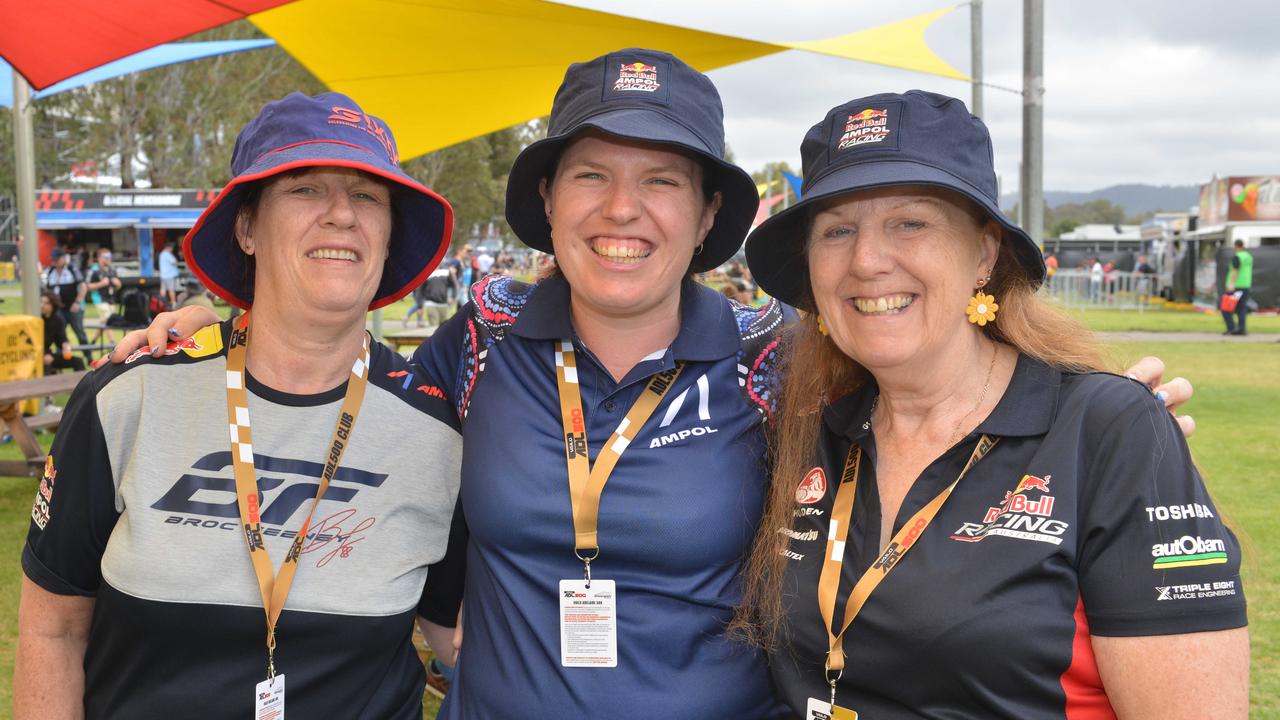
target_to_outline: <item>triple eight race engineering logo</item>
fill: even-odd
[[[656,66],[650,65],[638,61],[631,63],[626,63],[621,65],[618,79],[613,86],[613,91],[636,91],[652,93],[658,90],[661,86],[658,80],[658,71]]]
[[[856,114],[849,116],[845,126],[844,132],[837,145],[837,150],[843,150],[859,145],[882,142],[889,134],[890,130],[888,126],[888,110],[867,108]]]

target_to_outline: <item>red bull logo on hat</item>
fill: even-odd
[[[658,67],[637,61],[635,62],[621,64],[618,77],[613,86],[613,90],[617,92],[628,91],[636,91],[650,93],[656,92],[661,86],[658,76]]]
[[[845,125],[844,130],[837,143],[837,150],[842,150],[861,145],[880,142],[890,135],[889,120],[889,113],[887,109],[866,108],[857,113],[849,115]]]
[[[623,65],[622,67],[623,71],[638,73],[656,73],[658,69],[654,66],[648,65],[641,62],[636,62],[629,65]]]

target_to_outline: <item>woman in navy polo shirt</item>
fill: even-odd
[[[469,529],[464,620],[466,639],[442,716],[450,718],[587,718],[786,717],[775,698],[763,654],[724,635],[740,597],[739,574],[763,507],[767,482],[762,427],[776,406],[775,354],[781,321],[776,302],[759,309],[743,307],[692,281],[689,274],[718,267],[737,251],[759,204],[755,185],[742,170],[725,161],[720,99],[709,79],[666,53],[627,49],[570,67],[555,99],[547,138],[524,149],[509,175],[507,220],[526,245],[556,255],[557,272],[533,285],[491,275],[473,287],[468,305],[415,353],[425,375],[405,378],[422,392],[449,397],[464,425],[462,500]],[[162,334],[171,315],[156,324]]]
[[[798,325],[783,350],[785,379],[774,453],[774,485],[748,574],[745,618],[776,642],[772,675],[789,707],[809,718],[965,718],[1246,717],[1249,654],[1238,542],[1226,528],[1193,465],[1179,429],[1144,385],[1102,371],[1101,353],[1086,331],[1035,296],[1045,271],[1037,245],[998,210],[989,133],[958,99],[913,91],[860,98],[832,109],[803,139],[804,200],[755,229],[746,250],[753,276],[771,295],[813,313]]]

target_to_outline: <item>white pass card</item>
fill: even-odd
[[[855,711],[838,706],[833,709],[828,702],[814,698],[808,698],[805,720],[858,720],[859,714]]]
[[[814,698],[809,698],[807,704],[807,711],[805,716],[805,720],[831,720],[830,707],[830,703]]]
[[[265,680],[257,684],[255,691],[255,720],[284,720],[285,700],[285,675],[280,674],[271,679]]]
[[[563,667],[617,667],[618,658],[617,643],[617,600],[615,582],[611,580],[592,579],[589,589],[584,580],[562,579],[559,584],[561,659]]]

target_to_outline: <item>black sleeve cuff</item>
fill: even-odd
[[[47,567],[35,554],[28,543],[24,547],[21,558],[21,562],[24,573],[30,580],[42,588],[53,594],[71,596],[96,597],[96,589],[87,589],[78,587],[60,577]]]
[[[462,602],[465,581],[466,559],[469,537],[459,497],[451,523],[447,549],[444,557],[429,567],[425,587],[417,609],[418,615],[435,624],[447,627],[455,627]]]
[[[1182,615],[1117,617],[1088,617],[1090,634],[1107,637],[1129,637],[1167,635],[1226,630],[1248,626],[1246,605],[1211,610],[1200,610]]]

